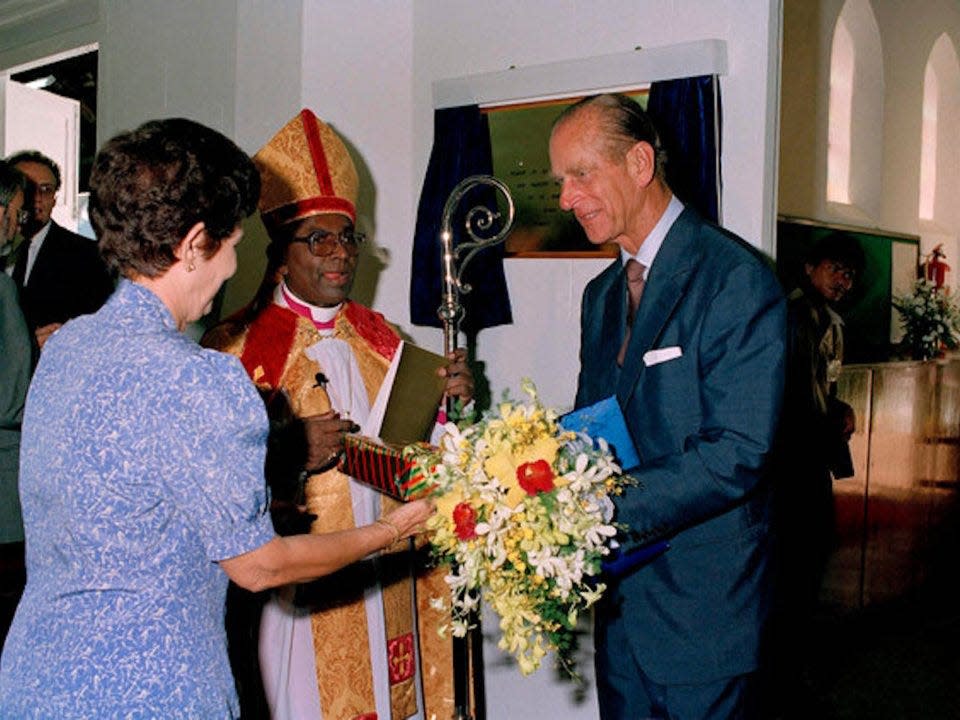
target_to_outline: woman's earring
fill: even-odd
[[[194,263],[190,262],[187,266],[187,272],[191,272],[195,271],[196,268]]]

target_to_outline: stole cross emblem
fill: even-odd
[[[394,685],[412,678],[414,674],[414,649],[412,632],[390,639],[387,643],[389,675],[390,684]]]

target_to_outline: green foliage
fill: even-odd
[[[913,359],[926,360],[936,358],[946,349],[955,349],[960,346],[960,309],[952,299],[927,280],[916,280],[911,293],[893,298],[893,306],[899,313],[904,335],[901,345]]]

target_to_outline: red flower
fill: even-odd
[[[541,459],[534,462],[521,464],[517,469],[517,477],[519,485],[528,495],[533,496],[540,492],[548,492],[554,489],[553,479],[555,476],[550,465],[546,460]]]
[[[455,526],[455,532],[460,540],[469,540],[477,537],[476,529],[477,517],[476,511],[468,502],[462,502],[454,507],[453,514],[453,518]]]

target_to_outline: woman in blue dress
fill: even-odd
[[[20,487],[26,536],[27,585],[0,659],[0,718],[233,718],[239,715],[224,633],[224,604],[228,578],[247,589],[259,590],[320,577],[414,533],[432,510],[426,501],[411,502],[373,524],[342,533],[277,537],[272,527],[263,472],[268,423],[263,403],[237,358],[199,347],[182,332],[209,311],[221,284],[235,272],[241,221],[255,209],[260,180],[249,158],[224,136],[190,120],[153,121],[111,140],[96,157],[91,178],[90,212],[104,258],[124,278],[102,310],[67,323],[46,344],[29,392],[23,423]]]

